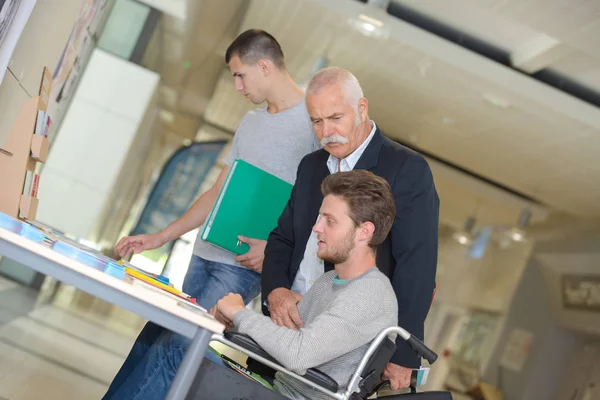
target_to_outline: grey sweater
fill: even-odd
[[[337,381],[341,389],[345,389],[351,376],[371,342],[379,332],[388,327],[397,325],[397,301],[389,279],[376,268],[371,268],[360,276],[348,281],[338,280],[335,271],[327,272],[317,280],[298,305],[299,313],[304,323],[304,327],[298,330],[278,326],[267,317],[248,310],[239,311],[234,318],[234,324],[240,332],[248,334],[267,352],[288,369],[303,375],[308,368],[314,367],[327,374]],[[329,399],[323,394],[281,373],[277,373],[274,387],[279,392],[292,399]]]

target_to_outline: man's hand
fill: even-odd
[[[240,311],[245,309],[245,305],[242,297],[238,294],[229,293],[217,302],[216,306],[210,310],[210,314],[214,316],[218,321],[224,324],[229,328],[233,328],[233,319],[235,314]]]
[[[264,254],[267,241],[257,239],[249,238],[242,236],[238,236],[238,239],[242,242],[247,244],[250,246],[250,250],[246,253],[240,256],[238,256],[234,259],[242,265],[256,272],[261,273],[262,271],[262,266],[264,258]]]
[[[410,382],[412,371],[412,369],[403,367],[392,363],[388,363],[383,372],[383,378],[390,381],[390,390],[395,391],[403,388],[407,388],[410,386]]]
[[[291,329],[297,329],[303,327],[303,323],[298,312],[297,303],[302,299],[301,295],[286,288],[277,288],[270,293],[267,299],[269,306],[270,313],[272,321],[278,325],[287,327]]]
[[[136,254],[146,250],[154,249],[160,247],[166,242],[160,233],[155,234],[144,234],[140,235],[123,237],[118,243],[114,250],[114,252],[124,259],[132,254]]]
[[[226,326],[226,330],[231,330],[235,327],[234,326],[232,321],[227,319],[221,314],[220,314],[218,310],[217,305],[214,306],[214,307],[210,309],[209,313],[213,316],[215,317],[215,319]]]

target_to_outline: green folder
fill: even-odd
[[[249,245],[238,241],[239,235],[251,238],[266,240],[271,232],[277,225],[278,220],[291,195],[292,185],[273,175],[241,159],[236,159],[233,164],[204,227],[201,238],[214,245],[237,255],[246,254],[249,250]]]

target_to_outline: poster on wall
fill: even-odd
[[[48,111],[52,118],[53,124],[49,133],[51,143],[54,138],[73,96],[77,84],[94,47],[95,37],[102,21],[112,0],[85,0],[66,44],[63,50],[53,73],[53,83]]]
[[[36,4],[36,0],[0,0],[0,83],[2,82],[19,39]]]
[[[166,163],[148,198],[147,202],[136,225],[129,235],[150,234],[159,232],[181,216],[190,206],[196,197],[201,185],[212,168],[226,145],[228,141],[213,141],[211,142],[197,142],[178,150]],[[158,249],[144,252],[134,257],[143,257],[158,265],[162,270],[174,243],[168,243]],[[131,262],[137,265],[133,258]]]
[[[463,366],[475,369],[478,369],[482,364],[484,358],[491,348],[492,340],[499,321],[499,316],[494,313],[476,310],[471,310],[468,316],[465,320],[458,334],[457,339],[452,349],[452,358]]]
[[[0,0],[0,49],[4,43],[6,37],[17,12],[19,6],[20,0]]]
[[[532,333],[518,328],[516,328],[511,331],[501,357],[500,365],[515,372],[520,372],[522,369],[532,348],[534,337]]]

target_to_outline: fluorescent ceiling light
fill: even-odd
[[[372,26],[374,27],[372,28],[378,27],[380,28],[384,26],[384,24],[383,22],[379,20],[368,16],[364,14],[360,14],[359,17],[359,19],[368,24]]]
[[[354,29],[366,36],[385,39],[389,38],[389,27],[382,21],[364,14],[359,14],[358,17],[352,17],[348,19],[348,24]]]

